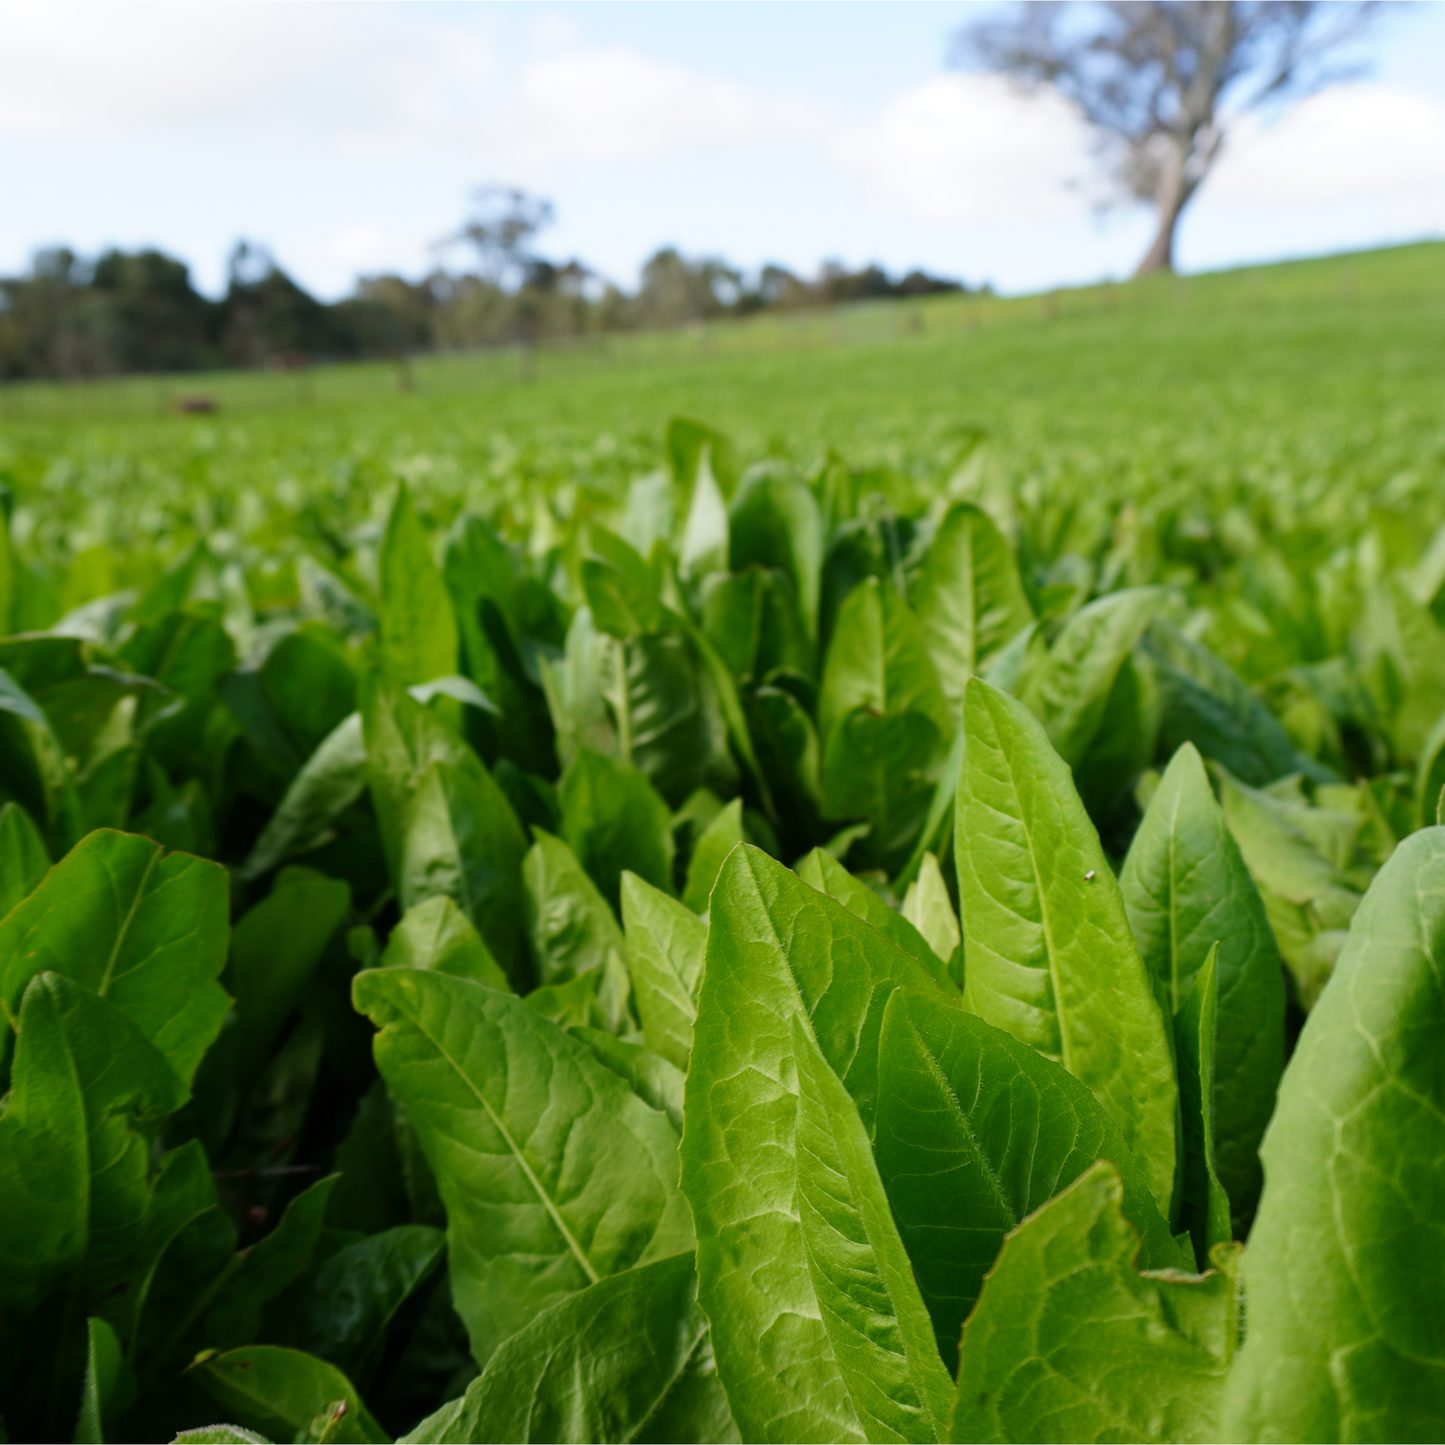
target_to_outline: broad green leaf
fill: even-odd
[[[225,871],[217,864],[182,854],[163,855],[161,847],[144,838],[103,829],[88,836],[52,869],[36,889],[0,923],[0,998],[13,1010],[31,977],[48,969],[70,978],[114,1003],[165,1056],[183,1084],[189,1084],[203,1054],[219,1030],[231,1003],[216,980],[224,964],[228,932],[228,889]]]
[[[691,1379],[708,1354],[707,1320],[696,1303],[696,1279],[691,1255],[682,1254],[611,1276],[555,1304],[501,1346],[463,1398],[448,1405],[402,1438],[406,1445],[432,1445],[490,1439],[523,1442],[625,1442],[655,1440],[734,1441],[738,1438],[714,1373]],[[686,1412],[677,1411],[673,1397],[692,1386]],[[662,1414],[674,1429],[666,1436],[654,1432]]]
[[[525,948],[525,915],[520,886],[526,840],[503,791],[481,765],[458,767],[435,761],[420,774],[403,816],[404,835],[399,870],[399,897],[404,910],[441,895],[453,899],[515,986],[525,986],[529,976]]]
[[[622,879],[622,912],[626,933],[626,953],[644,1036],[649,1048],[685,1072],[688,1065],[696,1007],[696,995],[701,979],[709,928],[684,906],[633,874],[625,872]]]
[[[1267,793],[1247,787],[1220,770],[1221,803],[1228,826],[1260,894],[1273,933],[1294,980],[1296,996],[1304,1009],[1311,1008],[1329,977],[1361,897],[1357,879],[1347,873],[1317,845],[1332,843],[1317,824],[1324,821],[1329,832],[1338,831],[1333,825],[1343,823],[1353,839],[1358,817],[1311,818],[1310,814],[1327,812],[1289,804]]]
[[[123,1366],[121,1345],[109,1323],[101,1318],[93,1317],[87,1320],[87,1355],[79,1418],[73,1439],[76,1445],[103,1445],[107,1437],[106,1422],[115,1406]]]
[[[81,803],[63,746],[38,702],[7,672],[0,667],[0,792],[19,802],[37,820],[52,846],[61,850],[77,839],[83,830]]]
[[[742,809],[742,801],[739,797],[724,807],[709,824],[699,837],[688,865],[687,877],[682,900],[686,907],[698,914],[706,914],[712,888],[727,856],[744,839]]]
[[[1144,1240],[1144,1264],[1155,1269],[1186,1263],[1155,1203],[1147,1178],[1116,1125],[1088,1088],[1035,1050],[959,1008],[941,1009],[934,1001],[901,989],[888,1001],[880,1046],[876,1158],[898,1227],[932,1317],[938,1348],[950,1372],[956,1369],[959,1333],[1007,1233],[1098,1159],[1108,1158],[1122,1174],[1124,1210]]]
[[[538,828],[533,830],[536,841],[523,862],[524,896],[528,932],[538,972],[544,985],[559,984],[604,967],[609,951],[624,952],[625,943],[615,915],[567,843]]]
[[[610,556],[590,556],[582,559],[580,574],[585,596],[597,627],[619,640],[662,631],[670,625],[670,614],[658,594],[654,579],[645,562],[617,538],[611,538],[616,547]],[[624,549],[632,555],[624,559],[618,556]],[[603,535],[600,529],[593,529],[594,539]]]
[[[779,687],[766,686],[756,689],[749,700],[751,723],[759,753],[778,803],[780,829],[786,840],[792,840],[793,853],[810,843],[820,830],[819,814],[822,805],[821,758],[817,734],[811,718],[793,695]]]
[[[851,873],[825,849],[816,848],[797,867],[798,876],[815,888],[829,895],[884,934],[893,944],[917,960],[933,980],[946,991],[952,991],[944,960],[935,953],[912,922]]]
[[[389,517],[379,557],[379,578],[381,597],[380,652],[392,676],[401,684],[417,684],[442,675],[455,673],[458,665],[458,636],[455,616],[443,577],[433,558],[430,543],[418,519],[407,487],[403,482],[398,489]]]
[[[868,862],[891,873],[910,855],[935,795],[936,764],[941,756],[941,736],[934,720],[917,711],[880,715],[869,705],[861,705],[844,714],[828,738],[822,763],[823,816],[836,821],[864,817],[871,826],[866,838]]]
[[[713,891],[707,954],[686,1088],[683,1181],[698,1231],[699,1297],[714,1326],[713,1345],[742,1437],[757,1440],[856,1440],[864,1436],[814,1295],[796,1199],[797,1079],[792,1062],[791,1020],[808,1022],[830,1068],[840,1075],[870,1132],[877,1098],[877,1044],[884,1005],[894,988],[905,985],[946,1001],[922,965],[848,910],[746,844],[732,852]]]
[[[308,757],[332,731],[356,710],[357,677],[353,660],[336,634],[322,624],[308,623],[276,642],[260,667],[260,684],[300,757]],[[440,671],[454,671],[454,665]]]
[[[1328,771],[1297,750],[1281,723],[1236,673],[1211,651],[1188,639],[1163,620],[1154,620],[1145,636],[1144,649],[1151,660],[1161,696],[1160,747],[1171,757],[1187,740],[1205,757],[1218,762],[1247,784],[1260,786],[1286,774],[1302,770],[1324,781]]]
[[[812,679],[816,668],[816,650],[791,583],[785,573],[754,565],[739,573],[712,573],[702,588],[700,608],[705,633],[736,679],[744,683],[764,678],[781,669]]]
[[[798,1087],[796,1150],[797,1206],[811,1280],[838,1368],[866,1437],[872,1441],[937,1440],[946,1433],[953,1383],[938,1354],[931,1323],[874,1163],[870,1140],[853,1100],[822,1054],[809,1027],[795,1011],[790,1018],[790,1039]]]
[[[1421,750],[1416,772],[1415,801],[1415,825],[1418,829],[1439,823],[1441,795],[1445,792],[1445,714],[1432,730]],[[0,831],[3,831],[3,815],[0,815]]]
[[[281,1029],[314,972],[326,945],[350,909],[350,889],[346,884],[307,869],[295,868],[281,872],[269,896],[242,915],[233,931],[225,984],[236,1001],[238,1038],[235,1048],[243,1071],[253,1078],[261,1069]]]
[[[441,894],[414,906],[405,913],[390,935],[381,962],[381,967],[406,967],[431,969],[465,978],[505,991],[511,987],[476,930],[448,895]]]
[[[354,983],[355,1002],[382,1028],[374,1044],[378,1066],[414,1124],[446,1204],[452,1294],[483,1366],[500,1344],[557,1299],[615,1272],[692,1248],[692,1225],[678,1186],[677,1133],[667,1118],[649,1107],[581,1042],[551,1024],[519,999],[443,974],[401,968],[363,972]]]
[[[293,778],[275,813],[266,825],[240,871],[245,880],[257,878],[281,862],[324,841],[338,818],[360,798],[366,787],[366,750],[360,713],[352,713],[327,735]]]
[[[988,515],[975,505],[961,501],[950,508],[939,526],[926,557],[914,601],[926,644],[945,695],[955,706],[962,700],[965,682],[1034,618],[1024,591],[1013,552]]]
[[[266,1437],[234,1425],[220,1424],[179,1431],[170,1445],[271,1445]]]
[[[364,1384],[384,1346],[387,1330],[398,1310],[432,1275],[445,1254],[445,1236],[441,1231],[421,1225],[403,1225],[355,1241],[332,1253],[302,1276],[298,1286],[276,1303],[285,1309],[283,1341],[328,1362]]]
[[[1262,1149],[1266,1182],[1245,1262],[1249,1334],[1229,1383],[1224,1439],[1426,1440],[1445,1434],[1445,1345],[1437,1302],[1445,1288],[1445,1252],[1439,1245],[1445,1193],[1445,1100],[1439,1043],[1445,1008],[1439,961],[1445,942],[1445,830],[1431,827],[1406,839],[1380,871],[1359,909],[1333,975],[1300,1033]]]
[[[344,1400],[346,1409],[328,1440],[344,1445],[383,1445],[389,1438],[368,1411],[351,1382],[336,1368],[300,1351],[265,1345],[245,1347],[220,1354],[209,1352],[193,1364],[187,1374],[228,1411],[244,1423],[277,1439],[306,1440],[315,1417],[328,1415],[336,1403]]]
[[[951,979],[957,986],[962,987],[962,934],[937,857],[931,852],[925,852],[916,878],[908,886],[901,911],[903,918],[913,926],[936,957],[945,962]]]
[[[1231,1201],[1218,1173],[1218,1130],[1216,1105],[1218,1037],[1217,987],[1219,944],[1214,944],[1174,1019],[1181,1106],[1181,1223],[1191,1234],[1200,1268],[1205,1267],[1214,1246],[1237,1237],[1231,1217]]]
[[[1171,1046],[1158,1002],[1130,932],[1120,891],[1094,829],[1073,788],[1068,767],[1051,746],[1042,726],[1025,705],[976,678],[968,681],[964,705],[965,753],[960,777],[955,832],[957,872],[965,942],[965,1008],[1052,1058],[1089,1086],[1116,1121],[1147,1175],[1162,1212],[1169,1218],[1175,1184],[1177,1092]]]
[[[895,589],[876,578],[866,578],[851,592],[840,610],[825,661],[817,713],[818,729],[826,750],[833,733],[847,714],[862,706],[883,716],[916,713],[931,721],[943,739],[952,735],[953,715],[946,702],[919,623]]]
[[[1214,1271],[1201,1277],[1172,1272],[1142,1274],[1134,1267],[1140,1239],[1122,1211],[1122,1183],[1112,1164],[1100,1160],[1008,1237],[963,1332],[957,1401],[950,1440],[974,1442],[1116,1440],[1185,1443],[1218,1438],[1221,1396],[1239,1333],[1234,1247],[1221,1246]]]
[[[1162,778],[1133,841],[1120,880],[1130,925],[1167,1017],[1176,1020],[1212,949],[1218,947],[1215,990],[1220,1021],[1210,1103],[1219,1178],[1231,1201],[1236,1237],[1243,1237],[1258,1198],[1261,1181],[1257,1150],[1270,1116],[1284,1060],[1284,986],[1278,950],[1258,892],[1211,789],[1197,750],[1189,742],[1179,748]],[[1182,1059],[1187,1049],[1181,1029],[1194,1041],[1187,1053],[1198,1055],[1198,1024],[1179,1022],[1175,1028],[1176,1051]]]
[[[728,723],[711,668],[702,656],[693,630],[673,625],[668,630],[632,637],[624,642],[614,642],[599,653],[601,689],[615,719],[618,755],[644,775],[667,801],[676,805],[701,786],[729,794],[737,787],[738,771],[730,753]]]
[[[152,1140],[157,1124],[181,1104],[186,1093],[164,1057],[115,1006],[62,976],[46,972],[31,981],[22,1004],[12,1082],[0,1131],[0,1388],[7,1396],[8,1425],[23,1438],[55,1438],[56,1430],[70,1430],[83,1365],[71,1356],[83,1348],[76,1336],[86,1315],[114,1309],[148,1264],[148,1211],[152,1203]],[[28,1380],[22,1393],[13,1383],[22,1367]]]
[[[1081,762],[1100,725],[1118,672],[1162,604],[1163,595],[1158,588],[1132,588],[1097,599],[1070,616],[1039,667],[1030,674],[1021,697],[1042,722],[1052,745],[1071,767]]]
[[[777,470],[758,468],[745,475],[729,506],[729,567],[736,573],[752,565],[778,569],[791,580],[809,636],[817,636],[820,575],[824,540],[818,506],[812,493],[800,479]]]
[[[18,803],[8,802],[0,810],[0,920],[4,917],[37,887],[50,865],[50,859],[40,834],[27,812]]]
[[[628,869],[664,891],[672,890],[673,843],[670,811],[641,772],[586,749],[579,749],[561,782],[559,794],[563,812],[563,837],[613,910],[619,907],[621,873]]]
[[[643,1101],[669,1118],[681,1135],[683,1120],[685,1071],[644,1045],[626,1041],[602,1030],[586,1026],[571,1026],[568,1031],[588,1046],[598,1060],[624,1080]]]

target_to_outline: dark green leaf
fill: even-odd
[[[820,576],[823,546],[822,526],[817,503],[808,487],[794,476],[775,469],[759,467],[745,475],[729,507],[729,566],[735,573],[753,565],[778,569],[790,578],[809,637],[817,636]]]
[[[224,963],[227,939],[228,885],[221,866],[182,854],[166,854],[150,840],[107,830],[91,834],[56,865],[30,895],[0,923],[0,996],[13,1010],[31,977],[48,968],[111,1000],[166,1057],[182,1083],[189,1084],[201,1057],[218,1032],[231,1003],[216,981]]]
[[[1284,988],[1278,950],[1258,892],[1212,792],[1198,752],[1186,742],[1175,755],[1154,794],[1126,859],[1120,882],[1131,929],[1168,1018],[1176,1019],[1212,949],[1219,947],[1215,990],[1220,1021],[1210,1101],[1219,1178],[1232,1203],[1235,1237],[1244,1237],[1262,1185],[1257,1150],[1270,1116],[1284,1060]],[[1198,1054],[1198,1022],[1176,1026],[1176,1050],[1183,1060],[1188,1033],[1190,1057]],[[1204,1199],[1195,1188],[1195,1205]]]
[[[9,802],[0,807],[0,920],[4,917],[36,888],[50,866],[50,859],[39,832],[27,812],[17,803]]]
[[[1219,944],[1214,944],[1174,1019],[1181,1107],[1181,1222],[1193,1237],[1198,1264],[1204,1269],[1214,1246],[1236,1237],[1231,1215],[1230,1198],[1219,1177],[1217,1165],[1219,1154],[1215,1096],[1217,1088],[1217,985]]]
[[[280,1439],[315,1440],[311,1427],[317,1416],[327,1416],[337,1402],[344,1401],[346,1408],[335,1430],[325,1438],[341,1445],[383,1445],[389,1438],[374,1420],[351,1383],[339,1370],[303,1352],[272,1346],[253,1346],[203,1357],[188,1372],[222,1407],[253,1428]]]
[[[614,911],[620,906],[620,880],[622,871],[631,870],[655,886],[669,892],[672,884],[673,843],[670,811],[642,773],[586,749],[579,749],[563,778],[559,792],[563,813],[563,837]]]
[[[534,829],[536,840],[523,863],[527,925],[537,969],[544,985],[559,984],[605,966],[610,950],[621,954],[626,946],[615,915],[566,843],[542,830]]]
[[[115,1407],[123,1366],[121,1346],[112,1327],[103,1319],[93,1317],[87,1320],[87,1357],[79,1417],[74,1436],[75,1445],[103,1445],[107,1438],[106,1422]]]

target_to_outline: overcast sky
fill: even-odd
[[[7,0],[0,7],[0,274],[23,270],[36,246],[65,241],[88,255],[107,245],[157,245],[188,260],[202,289],[220,290],[226,253],[240,235],[266,245],[298,280],[328,299],[348,291],[357,272],[420,274],[435,261],[432,244],[461,223],[469,189],[488,180],[517,184],[553,198],[559,217],[543,248],[557,258],[576,255],[627,286],[659,244],[722,255],[749,268],[773,259],[810,275],[822,259],[924,268],[1013,291],[1129,273],[1149,239],[1149,218],[1139,210],[1097,214],[1087,140],[1061,103],[1020,97],[997,79],[948,69],[949,35],[981,7],[964,3],[534,3],[362,3]],[[1445,234],[1445,7],[1421,3],[1390,12],[1367,48],[1370,76],[1325,91],[1266,123],[1246,118],[1182,227],[1178,257],[1187,270]]]

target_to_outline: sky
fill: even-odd
[[[996,77],[949,68],[950,36],[990,6],[941,0],[696,0],[692,3],[395,3],[391,0],[6,0],[0,7],[0,275],[25,270],[36,247],[65,242],[83,254],[152,244],[189,261],[198,286],[214,295],[224,287],[225,258],[239,236],[265,246],[300,283],[327,300],[348,293],[358,274],[394,271],[414,277],[466,253],[436,249],[464,220],[470,191],[486,182],[516,185],[552,199],[558,219],[540,245],[555,260],[577,255],[606,277],[631,287],[645,258],[665,243],[753,269],[770,260],[811,276],[823,260],[924,269],[1012,293],[1129,274],[1150,240],[1151,220],[1141,207],[1104,209],[1087,133],[1060,100],[1022,96]],[[1392,7],[1358,54],[1370,68],[1275,115],[1240,117],[1218,165],[1181,225],[1177,260],[1185,271],[1445,235],[1445,4]]]

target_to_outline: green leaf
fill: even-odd
[[[942,739],[951,736],[954,719],[945,699],[918,620],[892,586],[870,576],[858,584],[842,604],[827,652],[817,712],[818,729],[826,751],[833,733],[847,714],[862,706],[883,716],[916,713],[931,721]]]
[[[699,1298],[713,1323],[713,1345],[742,1437],[752,1440],[859,1440],[863,1432],[816,1303],[796,1201],[798,1104],[790,1025],[794,1015],[809,1024],[829,1066],[842,1080],[870,1132],[877,1096],[877,1044],[884,1006],[893,989],[905,985],[946,1000],[923,967],[868,924],[760,852],[746,845],[732,852],[714,888],[705,968],[686,1089],[683,1183],[698,1231]]]
[[[253,1078],[263,1066],[280,1031],[320,961],[324,948],[351,908],[349,885],[308,869],[291,868],[279,875],[269,896],[243,914],[233,930],[225,984],[236,1000],[238,1035],[237,1050],[242,1069]]]
[[[1214,944],[1174,1019],[1181,1106],[1181,1222],[1194,1239],[1197,1261],[1204,1268],[1214,1246],[1234,1239],[1237,1233],[1232,1223],[1230,1198],[1218,1175],[1218,1132],[1215,1096],[1217,1085],[1216,1061],[1218,1052],[1217,989],[1219,944]]]
[[[404,1225],[358,1240],[335,1251],[303,1276],[298,1286],[276,1303],[285,1309],[283,1341],[333,1364],[350,1378],[364,1380],[379,1359],[389,1327],[398,1310],[433,1274],[445,1254],[445,1236],[441,1231],[421,1225]]]
[[[1239,1337],[1233,1248],[1224,1245],[1215,1259],[1220,1268],[1202,1277],[1166,1272],[1145,1276],[1134,1268],[1140,1240],[1122,1211],[1123,1188],[1115,1167],[1101,1160],[1008,1237],[963,1333],[958,1393],[950,1440],[979,1442],[1107,1440],[1186,1442],[1217,1439],[1224,1381]]]
[[[93,1317],[87,1320],[87,1356],[79,1417],[74,1436],[75,1445],[103,1445],[106,1439],[106,1419],[113,1409],[123,1367],[121,1345],[109,1323],[104,1319]]]
[[[226,1269],[210,1286],[210,1297],[197,1316],[193,1337],[211,1348],[230,1348],[254,1341],[260,1333],[264,1306],[284,1291],[306,1265],[320,1241],[329,1199],[340,1175],[332,1175],[318,1181],[290,1200],[275,1227],[248,1249],[234,1256]]]
[[[649,1107],[581,1042],[549,1023],[519,999],[438,973],[403,969],[366,971],[354,981],[355,1002],[382,1028],[374,1044],[379,1069],[411,1117],[446,1204],[452,1291],[479,1364],[485,1364],[499,1344],[557,1299],[619,1270],[692,1248],[692,1226],[677,1183],[677,1133],[667,1118]]]
[[[300,756],[308,757],[321,742],[356,709],[357,683],[355,665],[340,639],[326,626],[309,622],[281,639],[270,650],[260,668],[261,686]]]
[[[621,1039],[608,1032],[587,1026],[571,1026],[569,1032],[588,1046],[598,1060],[624,1080],[643,1101],[669,1118],[681,1135],[683,1116],[685,1071],[648,1047]]]
[[[53,846],[66,847],[78,837],[83,829],[80,800],[63,746],[36,700],[4,669],[0,667],[0,792],[12,796],[36,819]]]
[[[643,634],[665,630],[671,623],[671,615],[659,596],[655,579],[647,564],[627,543],[600,527],[594,526],[590,529],[591,544],[599,555],[584,557],[579,568],[582,586],[595,623],[604,632],[623,640]]]
[[[1161,1011],[1129,929],[1120,890],[1065,765],[1026,706],[978,679],[969,680],[964,705],[965,750],[959,785],[955,841],[966,963],[964,1007],[1066,1067],[1091,1088],[1116,1121],[1145,1171],[1162,1212],[1169,1218],[1175,1182],[1177,1093],[1172,1053]]]
[[[685,470],[679,466],[677,449],[673,449],[674,466],[679,480],[686,485],[691,484],[691,498],[678,554],[679,568],[684,577],[699,577],[709,572],[727,569],[729,546],[727,506],[714,474],[714,460],[721,461],[723,455],[714,437],[699,444],[695,442],[688,446],[688,464]]]
[[[245,1424],[279,1439],[307,1439],[314,1418],[328,1413],[339,1400],[347,1407],[334,1434],[328,1434],[328,1440],[366,1445],[382,1445],[389,1439],[368,1411],[351,1382],[336,1368],[300,1351],[273,1346],[251,1346],[219,1354],[208,1354],[198,1359],[187,1373],[218,1402]]]
[[[1030,674],[1021,696],[1041,721],[1053,746],[1071,767],[1081,762],[1097,732],[1121,667],[1162,605],[1163,593],[1155,587],[1130,588],[1098,599],[1070,616],[1039,667]]]
[[[770,676],[779,669],[812,679],[816,668],[816,648],[805,623],[793,586],[784,572],[752,565],[741,573],[712,573],[703,584],[700,607],[705,633],[736,679],[746,683]]]
[[[685,1072],[688,1066],[696,1007],[696,995],[701,979],[709,928],[690,910],[630,872],[622,877],[622,912],[626,933],[626,954],[644,1037],[649,1048]]]
[[[712,888],[727,856],[744,838],[742,811],[742,801],[739,797],[724,807],[709,824],[699,837],[689,862],[683,901],[687,908],[698,914],[706,914]]]
[[[1445,1357],[1437,1302],[1445,1288],[1445,1252],[1437,1247],[1445,1185],[1445,1105],[1439,1042],[1445,1007],[1439,960],[1445,944],[1445,829],[1429,828],[1406,839],[1380,871],[1356,914],[1333,976],[1306,1022],[1280,1087],[1278,1105],[1262,1146],[1266,1183],[1247,1253],[1248,1337],[1230,1381],[1223,1430],[1229,1439],[1433,1439],[1445,1433]]]
[[[340,816],[361,797],[367,785],[367,756],[360,713],[354,713],[344,719],[319,744],[290,783],[280,804],[262,831],[241,870],[242,879],[253,880],[281,862],[323,842]]]
[[[382,603],[380,623],[380,652],[393,677],[402,684],[420,683],[458,671],[458,637],[455,617],[443,577],[433,558],[430,543],[417,517],[407,486],[400,483],[386,526],[379,557],[379,578]]]
[[[414,906],[405,913],[390,935],[380,966],[431,969],[469,979],[503,991],[510,990],[510,984],[477,932],[449,895],[441,894]]]
[[[1356,881],[1316,844],[1330,844],[1319,824],[1334,832],[1342,822],[1352,838],[1359,820],[1290,803],[1242,784],[1220,769],[1221,801],[1227,824],[1261,896],[1273,934],[1294,979],[1296,997],[1304,1009],[1311,1008],[1330,975],[1361,897]]]
[[[962,934],[937,857],[931,852],[925,852],[916,879],[909,884],[901,911],[903,918],[914,927],[935,956],[946,963],[950,979],[958,986],[962,987]]]
[[[544,985],[564,983],[591,970],[604,968],[609,951],[624,952],[624,937],[613,912],[568,845],[539,828],[533,828],[536,841],[523,862],[527,927],[539,975]]]
[[[950,508],[941,522],[926,557],[913,603],[944,694],[955,706],[961,701],[967,680],[1034,618],[1022,585],[1013,552],[988,515],[975,505],[961,501]]]
[[[882,933],[897,947],[917,960],[929,975],[946,993],[954,991],[944,961],[930,947],[917,928],[900,912],[893,908],[824,849],[816,847],[797,867],[798,876],[815,888],[827,894]]]
[[[1130,925],[1167,1017],[1176,1020],[1212,950],[1218,946],[1216,985],[1220,1021],[1210,1100],[1219,1178],[1231,1201],[1235,1238],[1243,1238],[1262,1187],[1257,1149],[1271,1114],[1284,1060],[1284,986],[1278,950],[1258,892],[1211,789],[1197,750],[1188,742],[1179,749],[1162,778],[1133,841],[1120,880]],[[1198,1022],[1180,1020],[1174,1031],[1179,1056],[1198,1056]],[[1197,1206],[1204,1197],[1185,1180]]]
[[[170,1445],[271,1445],[266,1437],[234,1425],[219,1424],[180,1431],[174,1438]]]
[[[0,810],[0,920],[4,917],[36,888],[50,866],[50,858],[39,832],[27,812],[18,803],[8,802]]]
[[[1211,651],[1191,641],[1162,620],[1155,620],[1146,631],[1144,648],[1154,668],[1161,695],[1160,746],[1171,757],[1187,740],[1205,757],[1218,762],[1247,784],[1259,786],[1291,772],[1301,771],[1326,781],[1328,771],[1296,749],[1281,723],[1237,674]]]
[[[421,774],[404,816],[405,831],[400,869],[400,901],[406,910],[439,895],[453,899],[515,986],[525,986],[529,978],[524,940],[525,918],[521,889],[521,869],[526,850],[525,838],[503,791],[481,766],[459,767],[436,761]]]
[[[796,594],[809,638],[817,636],[820,580],[823,546],[822,524],[816,500],[807,486],[793,475],[770,468],[757,468],[745,475],[729,506],[729,566],[735,573],[753,565],[778,569],[788,577]]]
[[[1445,714],[1432,729],[1421,751],[1416,771],[1415,794],[1415,827],[1422,828],[1439,823],[1440,800],[1445,789]],[[0,815],[0,831],[3,831],[3,815]]]
[[[403,1437],[403,1442],[429,1445],[490,1439],[523,1442],[626,1442],[658,1439],[724,1441],[738,1439],[715,1375],[710,1373],[684,1413],[671,1411],[672,1434],[660,1436],[653,1429],[707,1355],[707,1321],[696,1302],[696,1279],[691,1255],[683,1254],[616,1274],[558,1302],[503,1344],[461,1400],[454,1401]]]
[[[620,907],[620,874],[628,869],[664,891],[672,890],[673,845],[670,810],[641,773],[584,748],[578,750],[562,780],[559,793],[563,814],[563,838],[614,911]]]
[[[1100,1158],[1108,1158],[1122,1174],[1124,1212],[1143,1237],[1145,1266],[1160,1269],[1186,1262],[1155,1202],[1147,1178],[1117,1126],[1087,1087],[1036,1051],[961,1009],[941,1009],[934,1001],[903,989],[894,994],[885,1012],[879,1055],[879,1098],[876,1147],[877,1165],[934,1324],[938,1348],[950,1372],[956,1370],[959,1332],[1007,1233]]]
[[[13,1010],[30,979],[45,969],[54,971],[111,1000],[165,1056],[181,1082],[189,1085],[202,1055],[216,1035],[231,1003],[216,980],[224,964],[228,934],[228,884],[220,865],[183,854],[166,854],[151,840],[104,829],[89,835],[52,869],[36,889],[0,923],[0,997]]]
[[[812,1284],[838,1367],[866,1437],[872,1441],[937,1440],[946,1432],[953,1382],[938,1355],[931,1324],[874,1163],[869,1137],[852,1098],[827,1061],[798,1013],[792,1013],[790,1039],[798,1086],[796,1157],[798,1213]]]

